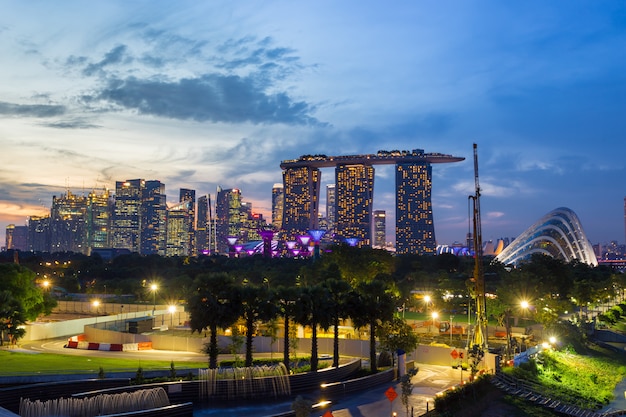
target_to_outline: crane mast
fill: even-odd
[[[473,236],[474,256],[475,260],[474,267],[474,294],[476,305],[476,322],[473,333],[472,342],[470,347],[476,346],[482,349],[483,351],[487,349],[487,322],[485,296],[485,290],[484,275],[482,259],[482,237],[480,207],[480,189],[478,171],[478,163],[477,144],[473,143],[474,163],[475,194],[469,197],[473,202]]]

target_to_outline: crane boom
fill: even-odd
[[[474,161],[475,196],[469,196],[473,201],[473,241],[475,257],[474,274],[474,283],[476,306],[476,322],[473,333],[472,342],[472,346],[477,346],[483,350],[487,350],[487,327],[484,274],[482,259],[482,237],[480,207],[480,190],[478,170],[478,163],[477,144],[473,143]]]

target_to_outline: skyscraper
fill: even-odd
[[[328,226],[328,232],[330,232],[326,234],[331,234],[335,233],[336,215],[336,209],[337,211],[336,202],[336,189],[335,184],[328,184],[326,187],[326,219]]]
[[[340,239],[357,238],[360,246],[371,246],[373,192],[374,188],[374,167],[364,164],[342,164],[337,166],[335,171],[336,189],[336,233]]]
[[[279,183],[273,185],[272,192],[272,224],[276,230],[282,229],[282,224],[284,204],[284,189],[283,184]]]
[[[112,247],[119,249],[127,249],[133,252],[140,252],[141,236],[141,209],[143,193],[145,186],[145,180],[141,179],[133,179],[135,180],[120,181],[116,182],[116,187],[112,230],[113,234]]]
[[[189,234],[190,225],[193,225],[193,220],[190,201],[186,200],[173,206],[168,209],[167,220],[167,239],[165,256],[189,256],[193,254]]]
[[[198,254],[206,254],[210,253],[210,249],[211,225],[209,212],[210,204],[210,195],[203,195],[198,198],[197,207],[196,234],[196,245]]]
[[[187,202],[187,208],[191,221],[189,225],[188,238],[189,236],[189,245],[191,253],[195,254],[196,252],[195,222],[196,210],[196,194],[195,190],[180,188],[179,201],[180,203]]]
[[[435,254],[436,246],[431,198],[432,176],[432,166],[426,162],[418,163],[410,162],[396,164],[396,254]]]
[[[285,240],[293,239],[298,235],[306,234],[308,230],[317,229],[318,225],[318,215],[320,180],[320,170],[310,166],[295,166],[284,169],[283,174],[284,193],[283,228],[284,236],[281,238]]]
[[[86,235],[86,243],[90,254],[92,248],[106,248],[110,247],[111,211],[111,205],[110,194],[108,190],[104,189],[101,193],[97,193],[94,189],[88,195],[87,200]]]
[[[144,182],[144,187],[142,191],[140,215],[140,254],[154,254],[165,255],[166,251],[167,223],[167,207],[165,189],[165,185],[157,180],[149,180]]]
[[[373,247],[384,249],[386,246],[386,214],[385,210],[374,210],[374,228]]]
[[[354,238],[363,239],[360,244],[369,244],[371,239],[371,219],[373,180],[373,165],[388,164],[396,164],[396,246],[401,253],[435,254],[435,241],[431,197],[432,175],[431,163],[448,163],[461,161],[465,158],[438,153],[425,153],[421,148],[410,151],[379,151],[375,154],[337,156],[315,155],[304,155],[297,159],[282,161],[285,204],[283,220],[284,239],[292,239],[297,235],[316,228],[320,174],[319,168],[336,167],[336,231],[345,238]],[[327,210],[327,215],[331,217],[333,210]],[[369,226],[365,232],[365,226],[369,221]]]
[[[28,226],[17,226],[13,224],[9,224],[6,228],[6,249],[8,250],[15,249],[13,250],[28,251]]]
[[[63,252],[67,251],[88,254],[86,222],[87,212],[87,197],[74,195],[68,189],[67,193],[59,197],[53,196],[50,220],[50,252]]]
[[[50,244],[50,216],[30,216],[28,222],[28,242],[29,250],[33,252],[50,252],[51,245]]]
[[[216,240],[219,253],[228,253],[229,249],[227,239],[228,236],[240,237],[241,227],[241,193],[239,189],[223,189],[218,186],[216,201]]]

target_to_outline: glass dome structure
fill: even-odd
[[[530,258],[532,254],[537,253],[547,255],[566,262],[577,260],[593,266],[598,265],[593,249],[586,236],[577,215],[570,208],[560,207],[547,214],[525,231],[498,254],[495,259],[506,265],[515,265]]]

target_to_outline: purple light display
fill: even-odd
[[[356,247],[359,242],[359,238],[345,238],[345,242],[350,246],[354,247],[355,245]]]
[[[312,238],[315,243],[319,243],[322,238],[326,232],[327,231],[321,230],[309,230],[308,233]]]
[[[298,240],[300,241],[303,246],[308,246],[309,243],[311,239],[311,236],[307,235],[300,235],[302,236],[298,236]]]
[[[235,244],[237,240],[237,237],[233,236],[229,236],[225,238],[230,246],[236,245]]]

